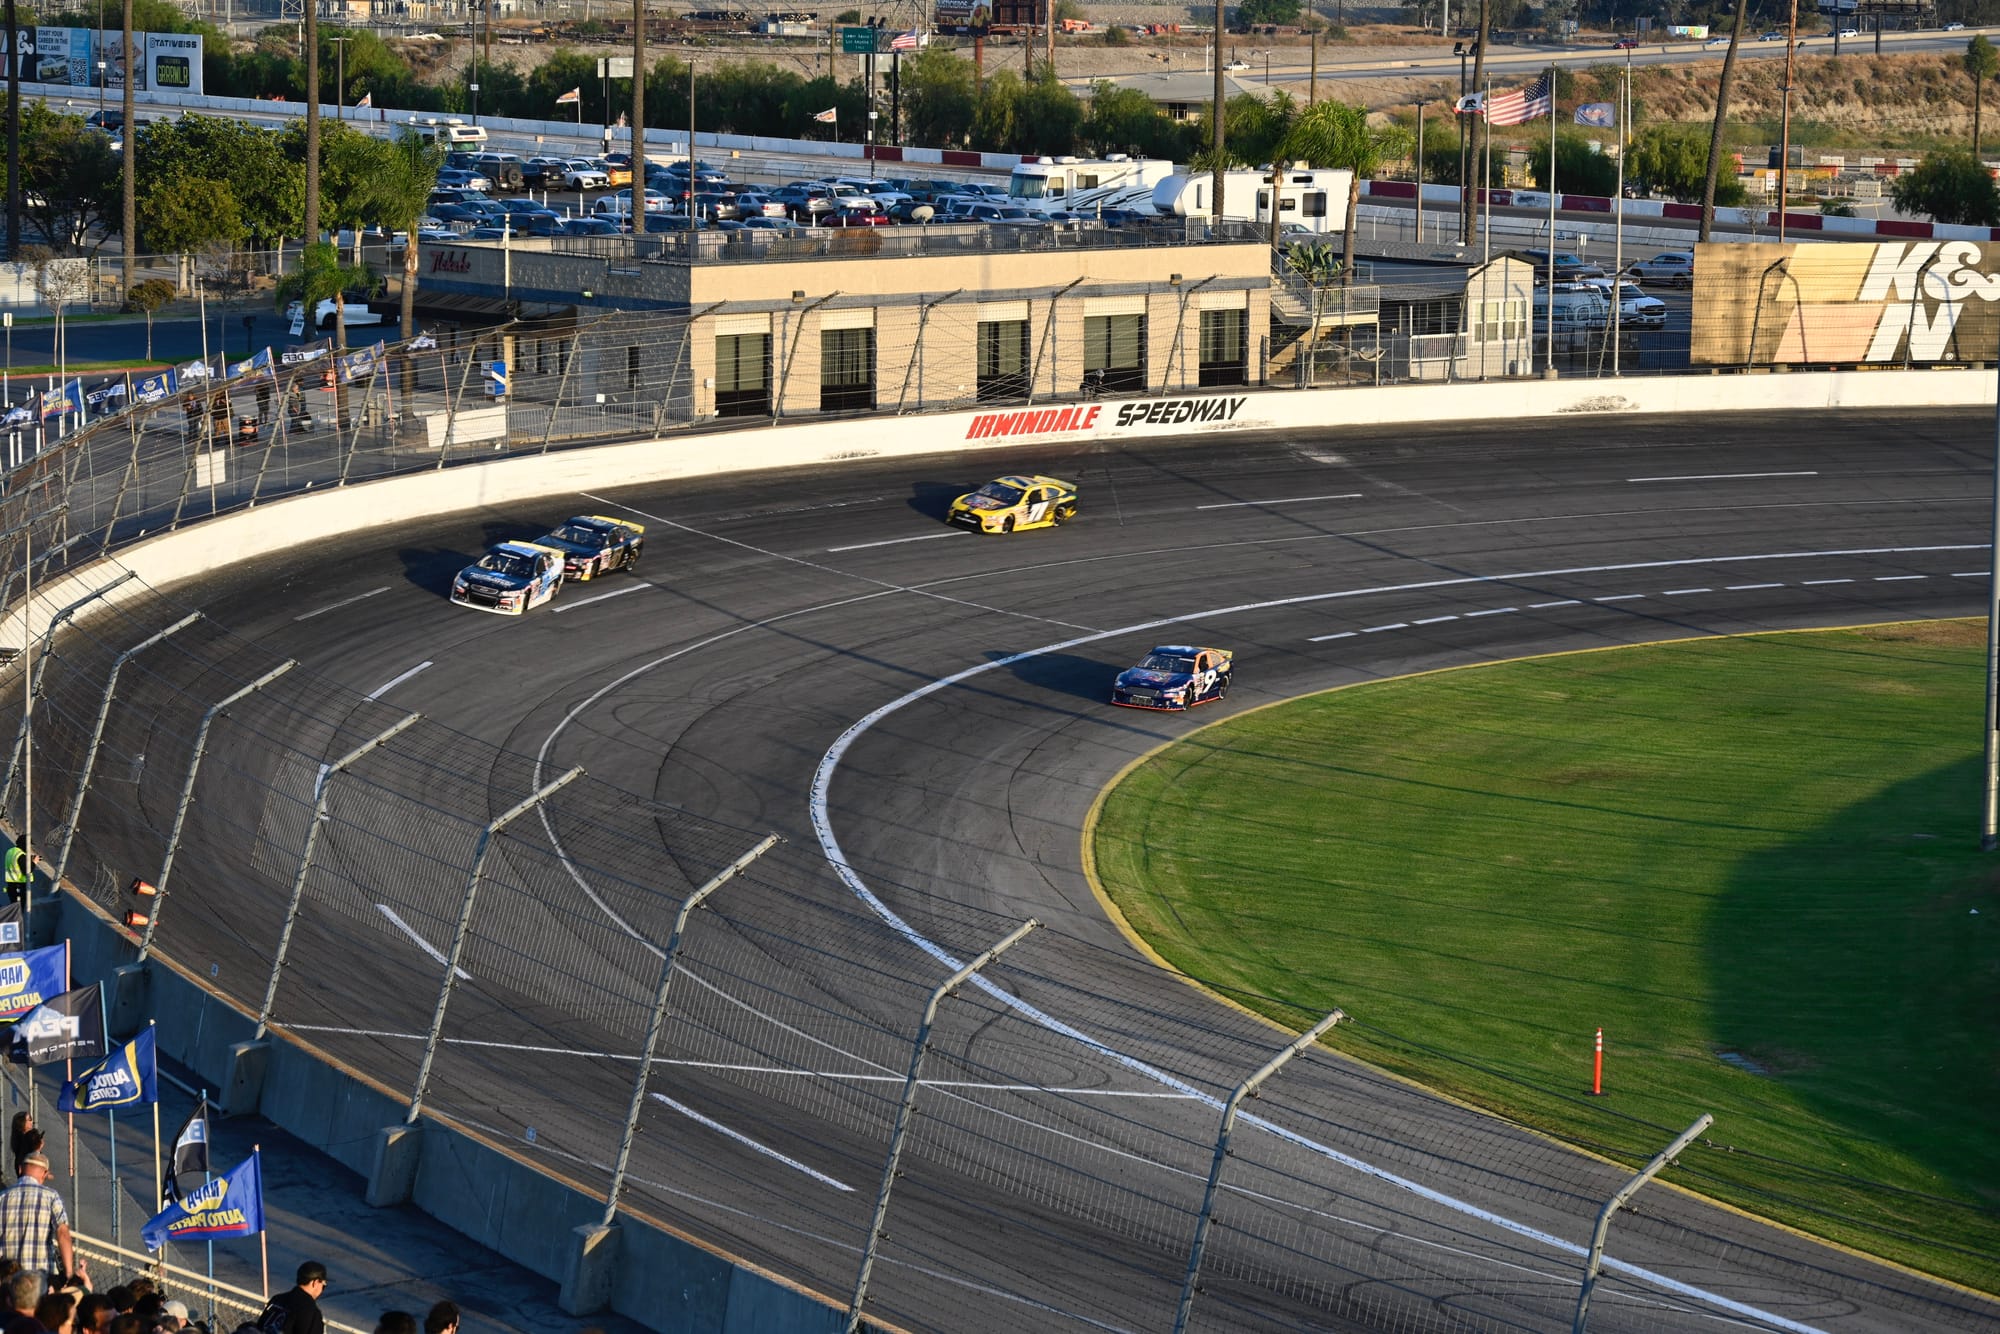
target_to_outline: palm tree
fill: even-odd
[[[122,63],[123,69],[121,93],[122,120],[122,187],[123,285],[128,295],[137,283],[136,144],[135,72],[138,66],[134,50],[133,0],[123,0]],[[150,325],[149,321],[149,358],[150,353]]]
[[[301,252],[299,270],[281,278],[276,289],[276,301],[281,310],[291,299],[300,301],[309,326],[313,322],[320,302],[331,299],[335,309],[335,358],[347,348],[344,294],[350,288],[370,282],[373,275],[365,265],[353,265],[342,262],[338,246],[328,241],[309,241]],[[336,366],[337,420],[344,427],[347,418],[345,385]]]
[[[1962,57],[1962,66],[1972,80],[1974,97],[1974,121],[1972,139],[1972,152],[1975,157],[1979,156],[1982,134],[1983,83],[2000,71],[2000,54],[1986,36],[1981,33],[1970,40]]]
[[[414,302],[419,273],[418,266],[417,222],[424,214],[446,155],[444,146],[423,141],[414,131],[405,130],[385,155],[384,170],[376,175],[377,219],[388,230],[406,232],[401,293],[400,336],[405,343],[414,337]]]
[[[303,6],[303,59],[305,78],[306,121],[305,167],[304,238],[308,244],[316,242],[320,234],[320,126],[319,32],[316,0],[306,0]]]
[[[1749,0],[1736,0],[1736,12],[1718,89],[1702,198],[1702,206],[1697,240],[1710,241],[1713,222],[1715,196],[1723,145],[1724,131],[1739,50],[1746,23]]]
[[[1324,101],[1307,108],[1296,117],[1276,153],[1279,162],[1303,160],[1315,168],[1347,169],[1353,173],[1346,209],[1342,277],[1343,285],[1351,285],[1354,263],[1359,182],[1376,176],[1385,160],[1408,152],[1405,133],[1397,126],[1373,127],[1364,108],[1337,101]]]

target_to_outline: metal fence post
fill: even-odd
[[[486,825],[478,839],[459,916],[443,973],[443,978],[411,1098],[406,1124],[413,1125],[418,1121],[451,996],[463,954],[485,861],[499,833],[510,823],[583,774],[581,767],[574,767],[527,797]]]
[[[1227,1157],[1239,1106],[1244,1099],[1257,1091],[1258,1087],[1346,1016],[1337,1008],[1300,1036],[1234,1090],[1224,1104],[1221,1124],[1198,1218],[1173,1328],[1175,1334],[1184,1334],[1188,1324],[1221,1175]]]
[[[572,370],[579,359],[584,330],[580,327],[573,336],[564,359],[562,372],[551,404],[541,443],[540,452],[545,454],[548,450],[555,425],[569,381]]]
[[[125,495],[134,481],[139,481],[143,488],[143,480],[139,478],[139,456],[142,439],[136,403],[126,414],[128,429],[131,439],[131,449],[127,467],[121,475],[119,488],[115,495],[110,515],[104,526],[103,537],[98,554],[100,558],[107,554],[117,527],[117,523]]]
[[[53,881],[58,887],[62,884],[76,828],[80,822],[83,803],[87,795],[95,762],[123,667],[132,657],[201,619],[201,613],[190,613],[178,621],[121,653],[114,663],[104,689],[97,718],[80,772],[76,794],[73,799],[53,873]]]
[[[258,1025],[253,1040],[261,1040],[266,1034],[296,921],[300,911],[304,889],[312,866],[320,830],[326,819],[326,810],[333,777],[419,721],[422,715],[412,713],[332,763],[319,777],[314,806],[293,883],[263,1002],[258,1015]]]
[[[4,784],[0,784],[0,809],[4,809],[11,797],[25,748],[29,743],[31,720],[43,692],[43,684],[54,635],[57,629],[79,609],[118,586],[137,576],[130,570],[109,583],[60,609],[50,617],[43,633],[40,654],[35,661],[29,690],[30,702],[21,719]],[[28,610],[24,608],[24,642],[27,628],[26,618]]]
[[[674,967],[691,913],[726,882],[735,877],[780,841],[773,833],[689,895],[681,905],[662,957],[662,963],[645,1039],[608,1194],[603,1221],[605,1228],[613,1224],[624,1184],[658,1042],[665,1024]]]
[[[863,1310],[880,1241],[885,1237],[884,1227],[906,1133],[914,1110],[921,1072],[933,1024],[942,1001],[966,981],[1040,925],[1037,919],[1029,919],[992,947],[948,977],[929,997],[912,1049],[911,1059],[894,1124],[878,1194],[864,1244],[862,1259],[845,1326],[847,1334],[860,1334]]]
[[[229,706],[262,688],[297,665],[295,660],[287,660],[254,681],[242,687],[208,709],[204,714],[196,735],[191,759],[166,846],[162,867],[156,879],[153,909],[149,915],[135,962],[144,964],[147,960],[167,894],[173,864],[205,750],[209,732],[215,718]]]
[[[1037,344],[1036,355],[1030,372],[1027,389],[1026,401],[1030,406],[1034,403],[1045,352],[1053,336],[1054,326],[1062,299],[1074,288],[1088,279],[1079,277],[1049,297],[1049,310],[1042,336]]]
[[[437,470],[442,470],[455,436],[456,420],[462,401],[464,390],[472,369],[478,359],[479,338],[475,336],[464,366],[456,394],[446,388],[446,425],[444,437],[440,444]]]
[[[1589,1303],[1598,1276],[1611,1218],[1646,1182],[1674,1161],[1687,1145],[1713,1123],[1713,1115],[1704,1113],[1647,1164],[1604,1204],[1596,1219],[1573,1323],[1572,1334],[1585,1334]]]

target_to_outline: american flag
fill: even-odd
[[[915,50],[921,45],[921,35],[916,28],[897,35],[890,43],[889,50],[896,51]]]
[[[1485,115],[1489,124],[1505,126],[1520,124],[1552,114],[1553,108],[1551,77],[1546,71],[1537,81],[1526,88],[1494,94],[1485,103]]]

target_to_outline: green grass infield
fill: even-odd
[[[1167,961],[1218,993],[1294,1028],[1337,1005],[1351,1016],[1332,1043],[1374,1064],[1619,1161],[1640,1163],[1705,1110],[1717,1123],[1669,1177],[1764,1217],[1991,1292],[2000,1282],[2000,854],[1979,853],[1984,621],[1704,640],[1540,658],[1372,683],[1290,702],[1209,727],[1137,764],[1100,802],[1087,847],[1099,882],[1134,931]],[[1605,1031],[1605,1097],[1591,1097],[1593,1032]]]

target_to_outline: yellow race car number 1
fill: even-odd
[[[1078,496],[1075,485],[1055,478],[1038,476],[1003,476],[953,501],[947,519],[950,524],[988,533],[1009,533],[1026,529],[1057,526],[1077,516]]]

